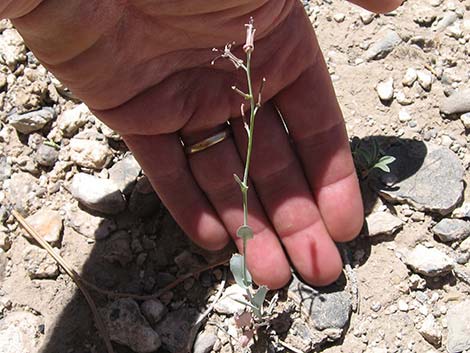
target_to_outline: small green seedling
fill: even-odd
[[[360,178],[365,179],[369,176],[372,170],[379,169],[385,172],[389,173],[390,171],[389,165],[395,161],[395,157],[386,155],[384,153],[380,148],[376,140],[372,140],[368,143],[365,143],[357,137],[354,137],[351,143],[351,149],[357,173]]]
[[[243,212],[243,223],[237,231],[237,237],[241,238],[243,242],[243,254],[234,254],[230,261],[230,268],[236,282],[241,287],[246,291],[247,301],[240,301],[253,311],[256,317],[263,318],[263,306],[268,289],[266,286],[260,286],[256,292],[253,288],[253,284],[252,277],[247,268],[246,261],[247,244],[248,240],[253,238],[254,234],[252,229],[248,224],[248,191],[249,187],[248,183],[250,163],[252,151],[255,118],[257,113],[261,106],[261,99],[262,91],[264,87],[265,79],[262,80],[261,87],[255,100],[251,76],[251,59],[254,48],[254,38],[255,30],[252,17],[246,27],[246,40],[243,49],[246,55],[246,61],[235,56],[231,51],[232,44],[227,44],[219,57],[230,60],[236,69],[241,69],[245,71],[248,89],[248,94],[233,85],[232,89],[250,103],[250,114],[248,122],[245,116],[244,104],[241,105],[241,114],[244,122],[248,137],[248,144],[243,178],[241,178],[234,173],[234,177],[240,188],[242,194]],[[215,48],[214,51],[220,51]]]

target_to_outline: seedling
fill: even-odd
[[[237,237],[241,238],[243,242],[243,254],[234,254],[230,261],[230,268],[236,282],[241,287],[246,291],[246,295],[247,301],[239,301],[252,310],[252,311],[260,320],[263,316],[263,304],[269,288],[261,286],[255,291],[253,287],[252,277],[247,268],[246,261],[247,244],[249,239],[252,239],[254,235],[252,228],[248,225],[248,193],[249,187],[248,182],[251,157],[253,145],[253,141],[255,117],[261,106],[261,100],[265,79],[263,79],[257,97],[255,98],[251,76],[251,60],[254,49],[254,37],[255,31],[253,19],[251,17],[249,23],[245,25],[246,29],[246,39],[243,49],[246,55],[245,61],[237,57],[231,52],[232,44],[227,44],[218,58],[226,58],[234,65],[236,69],[242,69],[246,75],[248,90],[247,94],[234,85],[232,89],[241,96],[249,103],[250,107],[249,111],[250,113],[248,121],[245,115],[244,103],[241,104],[241,114],[248,137],[247,149],[243,179],[234,173],[234,178],[240,187],[242,195],[243,211],[243,223],[237,231]],[[218,48],[213,50],[219,52]]]
[[[390,171],[389,165],[395,161],[395,157],[386,155],[384,153],[380,148],[376,140],[371,140],[370,143],[365,143],[356,137],[351,140],[351,149],[356,170],[359,177],[363,179],[366,179],[374,169],[379,169],[385,172],[389,173]]]

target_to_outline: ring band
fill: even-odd
[[[185,153],[189,155],[189,154],[193,154],[204,150],[223,141],[231,135],[231,130],[227,128],[227,129],[224,130],[202,140],[196,143],[191,145],[185,146]]]

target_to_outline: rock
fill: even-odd
[[[15,29],[8,28],[4,30],[0,36],[0,63],[1,63],[7,66],[13,71],[16,69],[17,64],[26,60],[26,48],[22,38]]]
[[[61,234],[63,229],[63,222],[59,212],[47,209],[43,209],[26,218],[26,220],[35,231],[40,235],[49,243],[53,245],[58,245],[60,241]],[[28,238],[32,240],[32,239],[25,231],[25,234]]]
[[[314,289],[299,281],[297,277],[293,275],[293,279],[289,287],[288,295],[294,298],[295,301],[300,304],[301,308],[310,319],[317,330],[338,329],[344,329],[349,321],[352,303],[349,293],[344,290],[339,291],[332,287],[330,289],[326,288],[322,288],[321,292]]]
[[[470,89],[463,89],[454,92],[453,94],[448,97],[444,98],[440,105],[440,112],[445,115],[449,116],[457,114],[461,114],[465,113],[470,112]]]
[[[77,232],[88,238],[97,240],[101,240],[108,237],[109,235],[117,229],[116,223],[111,219],[106,218],[90,214],[78,208],[70,208],[66,210],[67,218],[67,225],[69,226]]]
[[[80,203],[93,210],[107,214],[116,214],[121,212],[125,209],[126,203],[120,191],[117,187],[111,180],[98,178],[89,174],[79,173],[73,177],[70,189],[72,194]]]
[[[458,219],[450,219],[444,218],[432,228],[432,232],[443,242],[450,242],[461,241],[470,236],[470,222]]]
[[[460,243],[458,250],[465,252],[470,253],[470,237],[469,237]]]
[[[17,131],[23,134],[28,134],[35,131],[42,129],[44,126],[55,118],[56,114],[54,109],[47,107],[42,108],[42,109],[30,112],[19,114],[13,114],[8,117],[8,123],[12,125]]]
[[[364,58],[369,61],[375,59],[381,59],[387,56],[396,46],[400,44],[402,40],[398,34],[395,31],[388,29],[381,31],[374,37],[374,42],[368,49],[364,54]]]
[[[129,210],[134,214],[141,217],[146,217],[156,213],[160,209],[161,205],[160,200],[155,192],[152,187],[147,177],[145,176],[138,180],[133,190],[129,200]]]
[[[10,249],[11,245],[11,241],[7,233],[0,231],[0,249],[4,250],[2,251],[7,251]]]
[[[245,290],[236,284],[233,284],[225,289],[224,293],[220,300],[215,304],[214,309],[219,314],[231,315],[235,314],[244,310],[245,305],[240,303],[236,300],[246,301],[245,294]]]
[[[421,70],[417,71],[417,78],[418,82],[423,89],[428,92],[430,91],[432,87],[433,77],[431,73],[429,71],[425,70]]]
[[[5,278],[5,273],[7,266],[8,262],[8,258],[4,250],[0,249],[0,285],[3,284],[4,276]]]
[[[105,248],[103,254],[103,258],[107,261],[111,263],[117,263],[124,267],[128,265],[133,259],[133,254],[130,245],[130,237],[128,233],[124,230],[120,230],[112,234],[110,238],[106,240]]]
[[[451,11],[445,13],[443,17],[439,21],[434,23],[436,26],[434,27],[435,31],[439,32],[444,30],[458,20],[458,16],[455,12]]]
[[[461,207],[455,209],[452,214],[452,217],[457,218],[469,218],[470,220],[470,202],[464,202]]]
[[[141,172],[141,168],[136,160],[133,155],[129,154],[120,161],[113,165],[109,170],[109,177],[121,191],[122,193],[126,194],[130,194],[132,186],[135,184],[137,178]]]
[[[159,300],[155,299],[151,299],[143,302],[140,307],[142,313],[149,323],[154,327],[166,314],[168,310],[167,310],[166,306],[162,304]]]
[[[336,13],[333,17],[334,20],[338,23],[344,22],[346,16],[344,15],[346,14],[340,13]]]
[[[410,252],[405,257],[405,262],[413,271],[426,276],[433,277],[446,274],[452,270],[454,266],[453,260],[437,249],[424,247],[423,245],[419,244]]]
[[[397,217],[387,212],[375,212],[366,217],[367,226],[368,230],[368,236],[372,237],[379,235],[391,235],[395,233],[399,229],[403,228],[403,222]]]
[[[37,181],[38,180],[28,173],[19,172],[12,175],[11,179],[4,181],[4,187],[7,191],[7,196],[10,202],[15,208],[19,212],[24,216],[25,216],[29,213],[36,196],[35,193],[38,188]]]
[[[59,273],[59,269],[57,264],[47,252],[47,251],[32,245],[30,245],[23,251],[23,258],[24,266],[30,278],[35,279],[41,279],[52,278],[56,277]]]
[[[381,82],[376,86],[376,90],[381,101],[386,102],[390,101],[393,98],[394,94],[394,82],[392,78],[389,78],[388,80]]]
[[[398,310],[402,311],[403,312],[407,312],[409,310],[409,306],[406,302],[406,301],[403,300],[399,300],[398,303]]]
[[[12,172],[11,165],[7,157],[5,156],[0,156],[0,182],[5,180],[9,178],[10,177]]]
[[[424,27],[428,27],[432,25],[432,24],[436,19],[436,15],[434,11],[431,7],[427,7],[419,6],[419,7],[415,9],[416,10],[412,12],[416,15],[414,15],[413,21],[419,25]]]
[[[413,68],[408,68],[402,80],[402,84],[405,86],[409,87],[413,86],[414,82],[417,80],[418,76],[417,71]]]
[[[118,141],[122,140],[121,136],[118,133],[111,129],[97,118],[95,116],[95,125],[102,134],[107,138],[113,140]]]
[[[73,162],[82,167],[96,169],[98,170],[104,168],[111,160],[113,154],[111,150],[107,144],[103,142],[99,141],[83,139],[74,137],[70,141],[70,148],[71,150],[70,157]]]
[[[87,107],[83,102],[72,109],[64,111],[57,119],[57,125],[63,136],[70,137],[76,134],[80,128],[84,126],[88,122],[90,113]]]
[[[437,212],[443,215],[449,214],[461,200],[463,192],[463,182],[464,170],[458,157],[448,149],[430,143],[414,142],[410,141],[392,147],[386,151],[387,155],[395,156],[396,160],[390,165],[391,173],[398,181],[393,186],[380,191],[380,194],[389,200],[413,205],[418,211],[426,211]]]
[[[460,25],[460,23],[455,23],[445,29],[447,30],[444,32],[450,37],[458,40],[459,39],[463,37],[463,31]]]
[[[376,15],[375,13],[365,10],[361,10],[360,15],[359,15],[362,22],[366,25],[371,23]]]
[[[35,159],[38,164],[45,167],[53,167],[56,162],[58,159],[59,155],[59,151],[55,148],[51,146],[45,144],[41,144],[38,149],[36,153],[36,157]]]
[[[457,304],[449,308],[446,318],[447,318],[448,332],[447,349],[449,353],[460,353],[470,349],[470,300],[467,300]]]
[[[468,113],[462,114],[460,117],[460,119],[465,128],[466,129],[470,130],[470,112]]]
[[[399,112],[399,121],[403,123],[408,122],[412,119],[411,115],[410,114],[407,110],[403,109],[402,108]]]
[[[191,308],[183,308],[169,313],[158,325],[156,329],[159,333],[162,340],[163,347],[171,353],[185,352],[188,344],[189,333],[192,327],[199,315],[197,311]]]
[[[396,99],[399,104],[403,106],[409,105],[413,103],[413,99],[406,96],[406,95],[403,91],[399,90],[396,95]]]
[[[139,306],[133,299],[119,299],[113,302],[106,307],[100,310],[112,341],[126,346],[138,353],[151,353],[156,351],[161,345],[161,339],[157,332],[154,331],[139,311]]]
[[[422,323],[418,331],[423,337],[426,341],[435,346],[439,346],[441,342],[442,336],[441,331],[438,326],[432,314],[429,314]]]
[[[211,353],[214,346],[217,341],[217,337],[214,333],[205,331],[200,334],[197,337],[195,341],[193,349],[193,353]]]
[[[40,324],[40,321],[38,317],[29,312],[23,311],[9,312],[0,322],[0,351],[3,353],[21,353],[37,352],[39,347],[37,345],[35,338],[40,336],[39,328]]]

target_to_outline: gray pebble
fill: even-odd
[[[143,302],[140,306],[142,313],[152,326],[152,327],[156,325],[166,314],[168,310],[167,310],[166,306],[162,304],[159,300],[154,299],[150,299]]]
[[[415,272],[431,277],[439,276],[446,274],[452,270],[454,266],[453,260],[437,249],[431,248],[427,248],[422,245],[417,245],[414,249],[405,256],[405,263]]]
[[[457,114],[461,114],[465,113],[470,112],[470,89],[464,89],[456,91],[451,95],[443,99],[440,105],[440,112],[447,116],[451,116]]]
[[[444,218],[432,228],[432,232],[443,242],[450,242],[461,241],[470,236],[470,222],[458,219],[450,219]]]
[[[374,38],[374,42],[368,49],[364,55],[365,60],[381,59],[385,57],[398,45],[402,42],[400,36],[393,30],[388,29],[378,33]]]
[[[447,314],[448,335],[447,348],[449,353],[460,353],[470,349],[470,300],[466,300],[450,307]]]
[[[58,159],[59,155],[59,151],[55,148],[54,147],[43,144],[41,144],[38,149],[36,153],[36,162],[40,165],[47,167],[51,167],[55,164]]]
[[[55,118],[56,114],[54,109],[47,107],[42,108],[42,109],[35,111],[19,114],[13,114],[8,117],[8,122],[19,132],[23,134],[28,134],[34,131],[40,130],[49,122]]]

